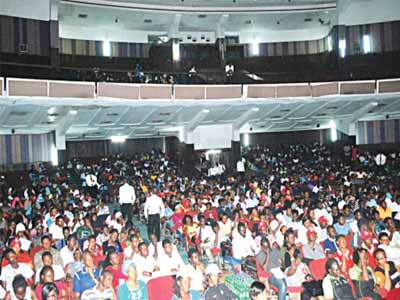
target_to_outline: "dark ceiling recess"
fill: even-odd
[[[275,119],[279,119],[283,117],[279,115],[275,115],[277,116],[273,116],[270,118]]]
[[[326,108],[330,110],[335,110],[339,108],[336,106],[330,106]]]
[[[78,14],[78,18],[86,18],[89,16],[86,14]]]
[[[144,23],[152,23],[152,20],[150,19],[144,19]]]
[[[42,125],[49,125],[54,124],[54,122],[48,121],[44,121],[46,122],[41,122]]]
[[[252,22],[251,20],[247,20],[246,19],[245,24],[249,25],[253,23]]]
[[[290,112],[292,110],[288,109],[283,109],[279,111],[283,112]]]
[[[114,122],[107,120],[105,121],[100,122],[100,124],[111,124]]]
[[[10,114],[10,115],[15,116],[24,116],[28,115],[28,112],[20,111],[12,111]]]
[[[52,113],[47,115],[50,117],[56,117],[61,115],[57,113],[56,113]]]
[[[315,115],[317,116],[327,116],[327,114],[325,113],[321,113],[319,114]]]
[[[208,16],[205,14],[199,14],[198,17],[201,18],[205,18]]]
[[[168,112],[162,112],[158,115],[163,116],[169,116],[172,114]]]
[[[120,114],[116,113],[108,113],[105,115],[110,116],[117,116]]]
[[[306,18],[305,17],[304,22],[311,22],[312,20],[312,18]]]

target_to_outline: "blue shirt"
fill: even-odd
[[[335,223],[334,226],[335,229],[338,235],[342,235],[347,236],[350,230],[350,225],[347,223],[343,224],[345,225],[340,225],[339,223]]]
[[[85,267],[84,266],[82,270],[78,272],[77,272],[73,278],[73,290],[75,293],[79,293],[81,294],[85,291],[89,289],[92,289],[96,285],[89,273],[87,271]],[[98,278],[100,277],[101,273],[99,269],[94,268],[94,272],[93,272],[95,277]]]
[[[336,241],[332,240],[328,238],[324,242],[324,246],[325,250],[327,250],[331,253],[336,253],[337,249]]]

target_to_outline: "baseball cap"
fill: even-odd
[[[206,274],[217,275],[221,273],[222,273],[218,266],[215,264],[209,264],[206,268],[205,272]]]
[[[310,235],[315,234],[316,235],[317,234],[316,231],[312,230],[308,230],[306,234],[307,235],[307,239]]]
[[[366,230],[365,230],[361,232],[361,239],[364,240],[372,239],[373,235],[372,237],[372,233]]]
[[[321,223],[326,222],[327,224],[328,220],[325,216],[322,216],[318,218],[318,223]]]

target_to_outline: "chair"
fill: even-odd
[[[315,280],[321,280],[324,278],[325,272],[325,267],[327,260],[327,258],[324,258],[320,259],[312,260],[309,265],[311,273]]]
[[[164,276],[157,278],[152,279],[148,281],[147,285],[148,295],[148,299],[151,300],[171,300],[174,294],[173,287],[174,285],[174,281],[173,277],[168,275],[169,276]]]

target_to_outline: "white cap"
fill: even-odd
[[[18,223],[16,226],[16,233],[22,232],[26,230],[26,228],[24,224],[22,223]]]
[[[121,217],[122,215],[122,213],[120,212],[116,212],[115,216],[117,219]]]
[[[222,273],[218,266],[215,264],[209,264],[206,268],[205,272],[206,274],[217,275],[221,273]]]

